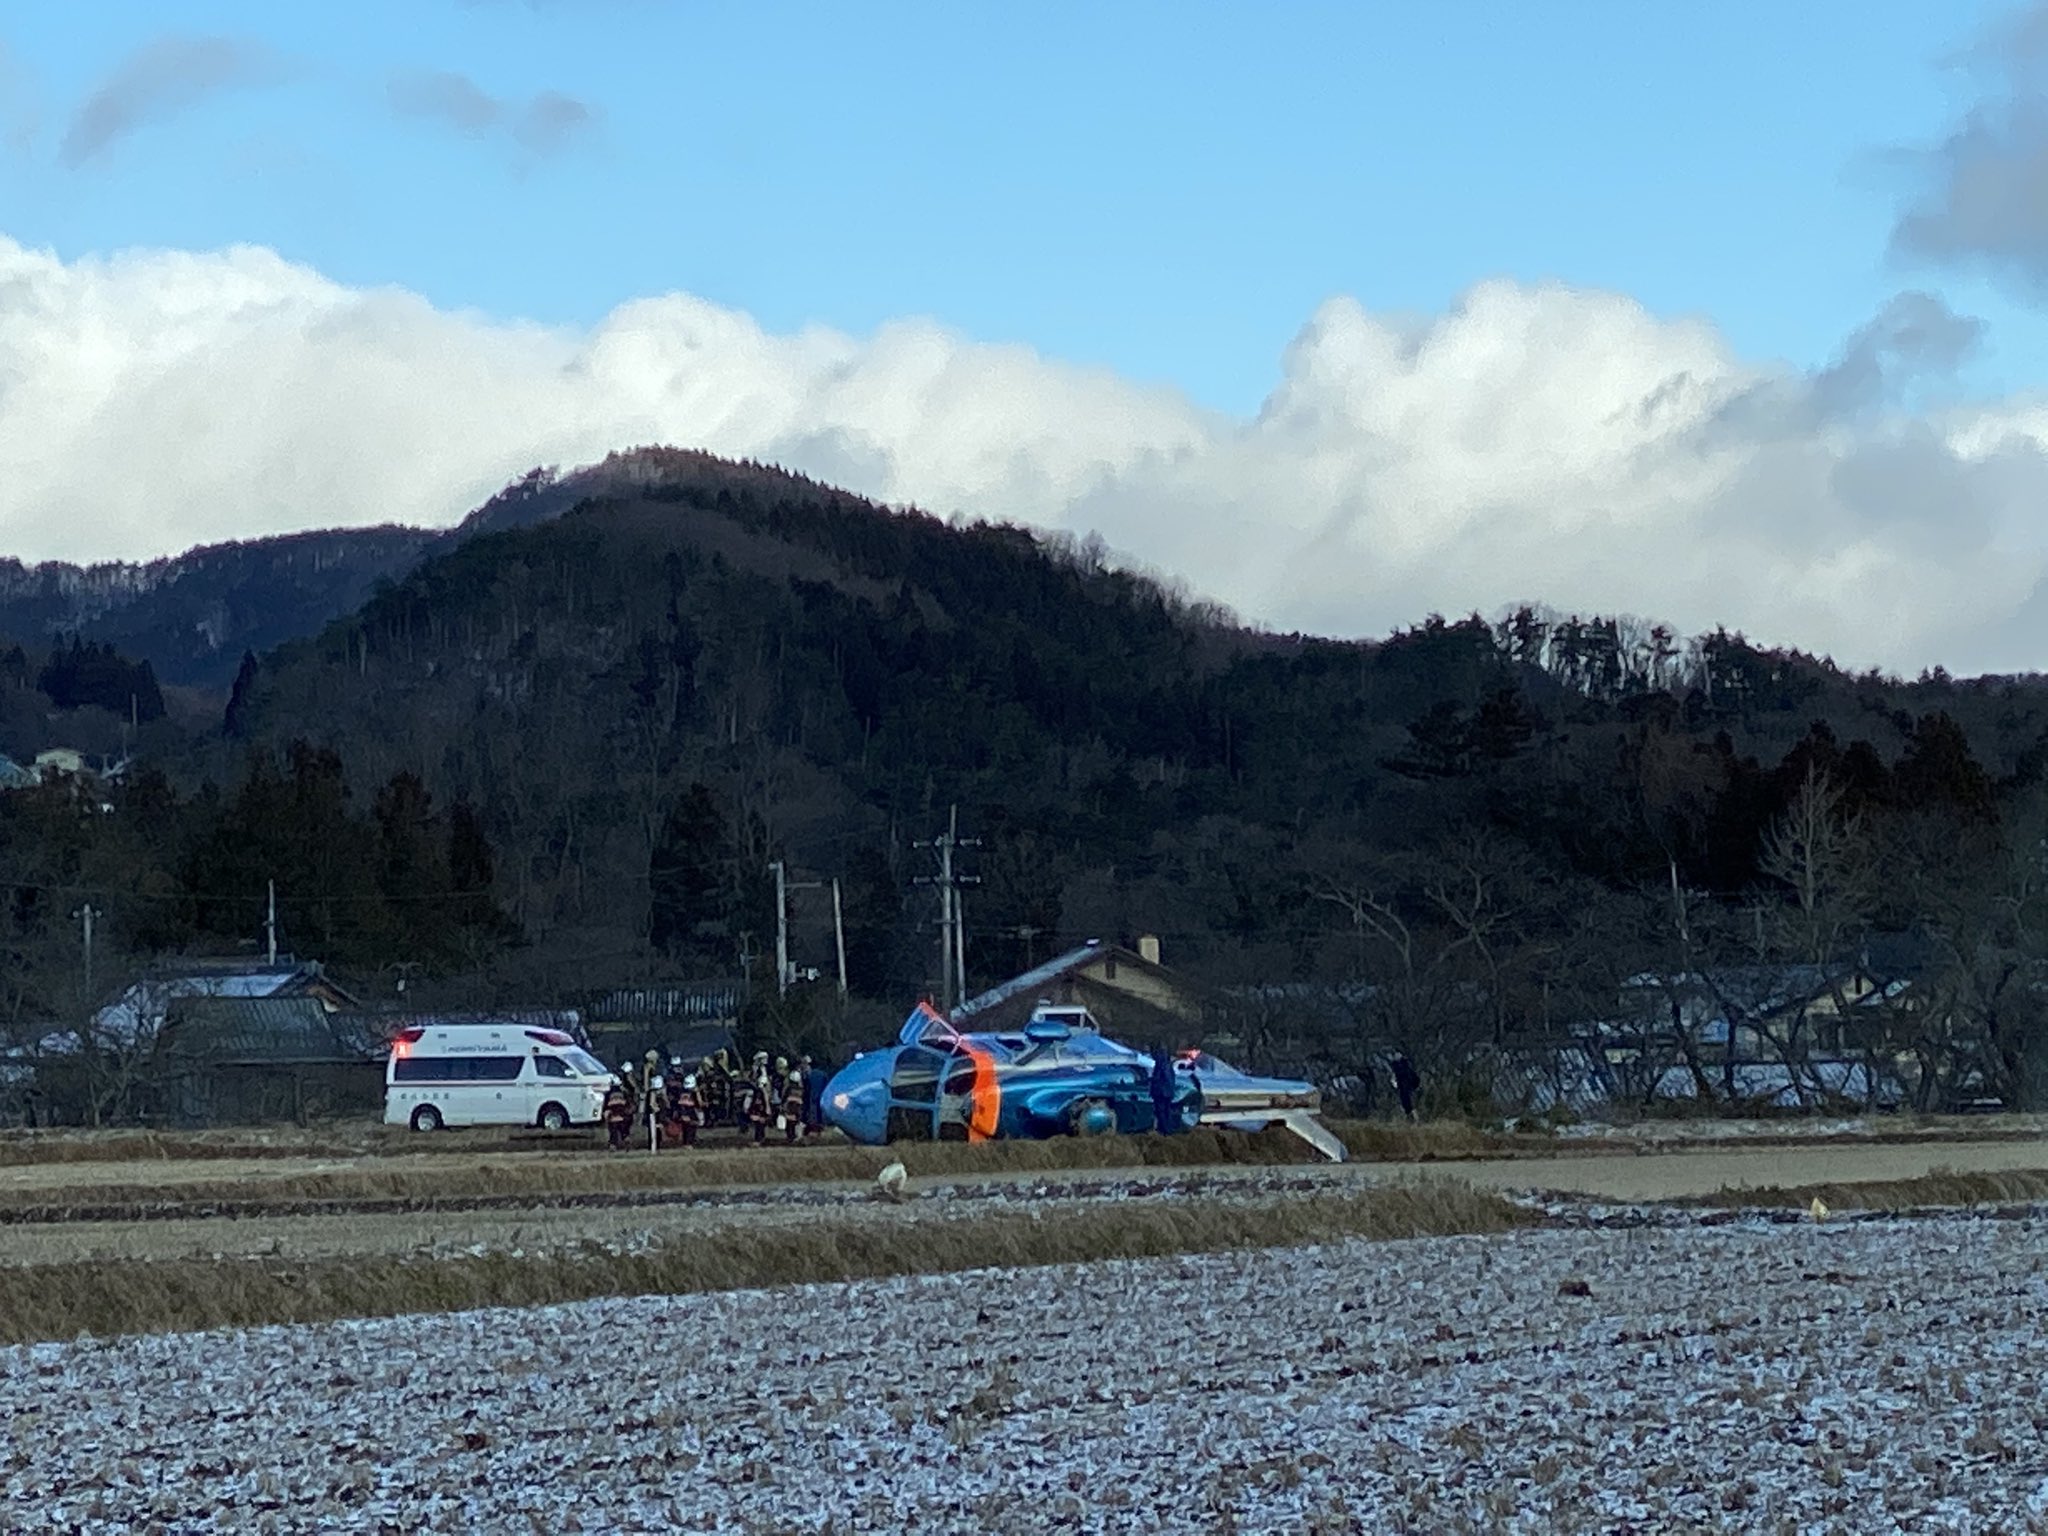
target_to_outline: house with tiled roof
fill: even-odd
[[[252,999],[307,997],[330,1011],[361,1008],[361,1002],[315,961],[298,961],[288,955],[265,959],[222,958],[170,960],[152,968],[93,1014],[94,1041],[126,1047],[155,1039],[174,1001],[203,997]]]
[[[146,1087],[157,1116],[183,1124],[258,1123],[377,1113],[380,1109],[388,1038],[374,1015],[329,1008],[320,997],[303,991],[294,995],[246,996],[203,995],[174,998],[169,1005],[149,1063]]]
[[[958,1004],[951,1016],[963,1029],[992,1032],[1021,1028],[1040,1003],[1085,1007],[1106,1032],[1129,1038],[1145,1038],[1164,1033],[1178,1043],[1198,1039],[1214,1001],[1209,991],[1161,963],[1159,939],[1147,934],[1132,948],[1092,940]]]

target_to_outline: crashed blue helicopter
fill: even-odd
[[[1280,1124],[1332,1161],[1345,1161],[1344,1145],[1316,1119],[1321,1094],[1308,1082],[1251,1076],[1199,1050],[1176,1053],[1173,1063],[1172,1123],[1162,1128],[1151,1090],[1154,1058],[1104,1037],[1084,1007],[1040,1005],[1019,1032],[970,1033],[959,1030],[928,1003],[920,1003],[899,1032],[895,1045],[859,1055],[826,1084],[823,1106],[826,1119],[854,1141],[874,1146],[905,1140],[982,1140],[1125,1133],[1215,1125],[1250,1131]]]

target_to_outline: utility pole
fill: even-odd
[[[942,993],[944,1008],[949,1014],[960,999],[956,989],[954,966],[956,953],[955,936],[958,914],[954,877],[953,856],[957,834],[957,804],[951,809],[947,832],[937,841],[940,858]]]
[[[833,902],[834,932],[837,960],[838,994],[843,1003],[848,994],[848,988],[842,907],[841,882],[836,876],[831,883]]]
[[[752,996],[752,963],[755,953],[753,946],[754,936],[751,931],[743,931],[739,937],[738,956],[744,996],[750,1000]]]
[[[788,956],[788,897],[791,892],[823,888],[820,881],[792,881],[788,879],[785,862],[779,860],[769,864],[776,881],[777,929],[776,963],[779,995],[786,995],[788,984],[795,978]],[[837,924],[837,885],[835,880],[835,928]],[[841,967],[843,992],[843,940]]]
[[[954,952],[953,957],[956,1002],[965,1002],[968,996],[965,972],[965,931],[962,887],[979,883],[979,877],[961,874],[954,870],[951,877]],[[949,815],[949,850],[977,849],[982,845],[978,839],[962,839],[957,835],[958,809],[954,804]]]
[[[979,882],[975,877],[963,876],[956,872],[954,856],[959,849],[979,847],[979,840],[958,837],[958,804],[951,807],[947,831],[934,839],[917,843],[917,847],[935,849],[940,869],[936,877],[918,877],[916,883],[936,886],[940,896],[940,914],[943,1006],[948,1011],[965,998],[964,955],[964,925],[959,887]]]
[[[949,1013],[953,1005],[952,986],[953,945],[951,932],[953,913],[951,894],[951,842],[950,833],[931,840],[919,840],[914,847],[935,849],[939,857],[939,873],[936,877],[918,876],[913,883],[937,887],[940,899],[941,1006]]]
[[[88,1007],[91,1003],[93,983],[93,949],[95,921],[106,914],[87,902],[74,914],[82,921],[84,986]]]
[[[965,974],[965,936],[964,913],[960,884],[964,883],[965,877],[956,877],[953,894],[954,975],[958,1000],[964,1002],[968,996]]]
[[[778,990],[778,996],[786,995],[788,979],[787,934],[787,895],[786,872],[783,861],[777,860],[770,865],[776,886],[777,929],[775,954]]]
[[[275,882],[272,878],[268,883],[267,912],[265,926],[267,964],[275,966],[277,959],[277,927]]]

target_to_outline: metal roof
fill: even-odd
[[[664,987],[616,989],[589,997],[584,1013],[594,1021],[676,1021],[709,1023],[737,1016],[744,1004],[744,983],[737,981],[715,981]]]
[[[203,997],[253,999],[300,993],[318,983],[343,996],[347,995],[329,981],[317,962],[294,963],[282,960],[274,965],[243,960],[197,960],[160,968],[134,983],[94,1015],[95,1030],[103,1037],[126,1043],[144,1038],[163,1024],[173,1003]]]
[[[355,1021],[361,1016],[330,1014],[318,999],[306,997],[216,997],[182,997],[171,1004],[159,1048],[164,1055],[217,1063],[313,1063],[374,1061],[383,1055],[384,1039]]]

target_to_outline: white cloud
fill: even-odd
[[[27,558],[137,558],[204,541],[300,528],[391,521],[447,524],[533,463],[589,461],[618,446],[659,441],[779,461],[886,500],[1088,531],[1264,622],[1348,634],[1530,598],[1568,609],[1647,613],[1695,630],[1719,623],[1863,664],[2027,667],[2048,650],[2047,547],[2035,511],[2048,498],[2047,411],[2026,404],[1915,415],[1904,406],[1966,350],[1975,331],[1933,300],[1908,294],[1847,341],[1836,365],[1808,377],[1742,363],[1708,325],[1662,320],[1615,294],[1489,282],[1429,323],[1393,322],[1342,298],[1322,306],[1286,353],[1281,384],[1252,421],[1213,416],[1179,396],[906,320],[862,339],[824,330],[769,336],[743,315],[679,294],[624,305],[586,334],[440,312],[403,291],[352,291],[258,248],[207,254],[152,252],[67,264],[0,239],[0,550]]]

